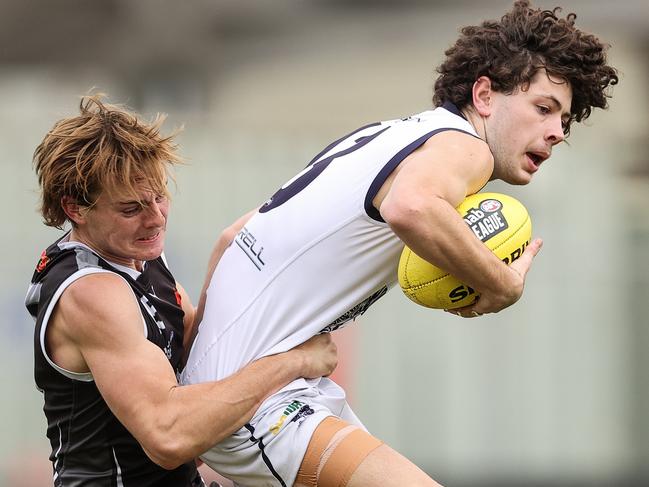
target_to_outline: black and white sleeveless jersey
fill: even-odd
[[[63,369],[53,362],[47,352],[45,334],[52,312],[61,295],[72,282],[89,274],[107,272],[119,275],[128,283],[141,310],[144,335],[163,350],[177,374],[182,366],[183,313],[173,277],[161,257],[146,263],[142,272],[107,262],[85,245],[69,241],[67,235],[43,251],[33,275],[26,299],[27,309],[36,322],[34,340],[35,381],[44,398],[44,411],[47,421],[47,433],[52,449],[50,459],[53,464],[53,485],[57,487],[126,487],[163,486],[176,487],[203,486],[202,480],[192,462],[171,471],[165,470],[153,463],[146,455],[137,441],[111,412],[96,386],[91,373],[77,373]]]

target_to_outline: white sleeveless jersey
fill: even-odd
[[[183,375],[184,384],[224,379],[255,359],[288,350],[321,332],[334,330],[362,313],[396,283],[398,262],[403,245],[372,205],[372,201],[388,176],[406,157],[436,133],[447,130],[461,131],[477,137],[473,128],[452,104],[403,119],[387,121],[366,126],[329,145],[301,172],[285,184],[248,222],[222,257],[210,283],[205,313]],[[297,380],[282,391],[306,387],[305,380]]]

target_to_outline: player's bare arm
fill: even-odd
[[[83,277],[70,285],[62,295],[48,329],[47,343],[57,364],[76,372],[92,372],[96,384],[111,410],[140,443],[153,461],[165,468],[171,469],[198,456],[211,446],[243,426],[266,397],[297,377],[317,377],[331,373],[336,366],[336,350],[328,335],[322,335],[286,353],[259,359],[225,380],[188,386],[178,386],[175,375],[163,351],[144,337],[140,310],[128,285],[117,275],[102,273]],[[115,302],[123,303],[116,308]]]
[[[176,280],[176,289],[180,297],[180,304],[184,313],[183,322],[184,331],[183,340],[183,347],[185,351],[185,355],[187,354],[193,338],[195,334],[196,316],[196,311],[186,290]]]
[[[487,145],[481,140],[458,131],[446,131],[432,137],[400,165],[398,172],[386,182],[374,203],[383,217],[400,239],[416,253],[433,264],[446,270],[481,293],[480,307],[474,310],[478,313],[497,312],[517,301],[522,294],[525,275],[518,269],[509,267],[500,261],[470,230],[455,209],[467,196],[478,191],[487,183],[493,172],[493,159]],[[529,245],[528,256],[536,255],[540,242]],[[522,261],[531,264],[531,257]]]

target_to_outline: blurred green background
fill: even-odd
[[[157,112],[169,113],[168,129],[185,125],[178,142],[189,164],[178,169],[166,251],[170,266],[196,301],[211,246],[221,229],[246,211],[260,204],[329,142],[365,123],[404,116],[430,108],[435,69],[461,26],[500,16],[512,5],[504,0],[276,0],[272,1],[200,0],[179,3],[168,0],[0,0],[0,94],[1,204],[7,211],[0,267],[0,373],[4,391],[0,404],[0,485],[33,487],[52,484],[41,399],[32,379],[32,323],[21,302],[39,253],[60,233],[41,224],[37,211],[37,186],[30,162],[33,150],[56,120],[76,112],[80,96],[94,88],[150,117]],[[577,12],[577,24],[611,43],[610,60],[622,74],[608,112],[598,111],[561,146],[529,187],[519,189],[491,183],[486,189],[510,193],[525,203],[533,217],[534,233],[546,240],[529,277],[524,297],[516,306],[499,314],[467,321],[413,305],[396,289],[367,312],[344,340],[341,378],[347,385],[353,406],[368,428],[447,486],[610,486],[649,485],[649,252],[649,94],[649,5],[647,1],[565,0],[564,12]],[[548,9],[556,5],[544,0],[535,4]]]

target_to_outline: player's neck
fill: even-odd
[[[480,116],[474,108],[470,105],[461,110],[462,113],[472,126],[478,135],[481,139],[486,141],[486,130],[484,117]]]

